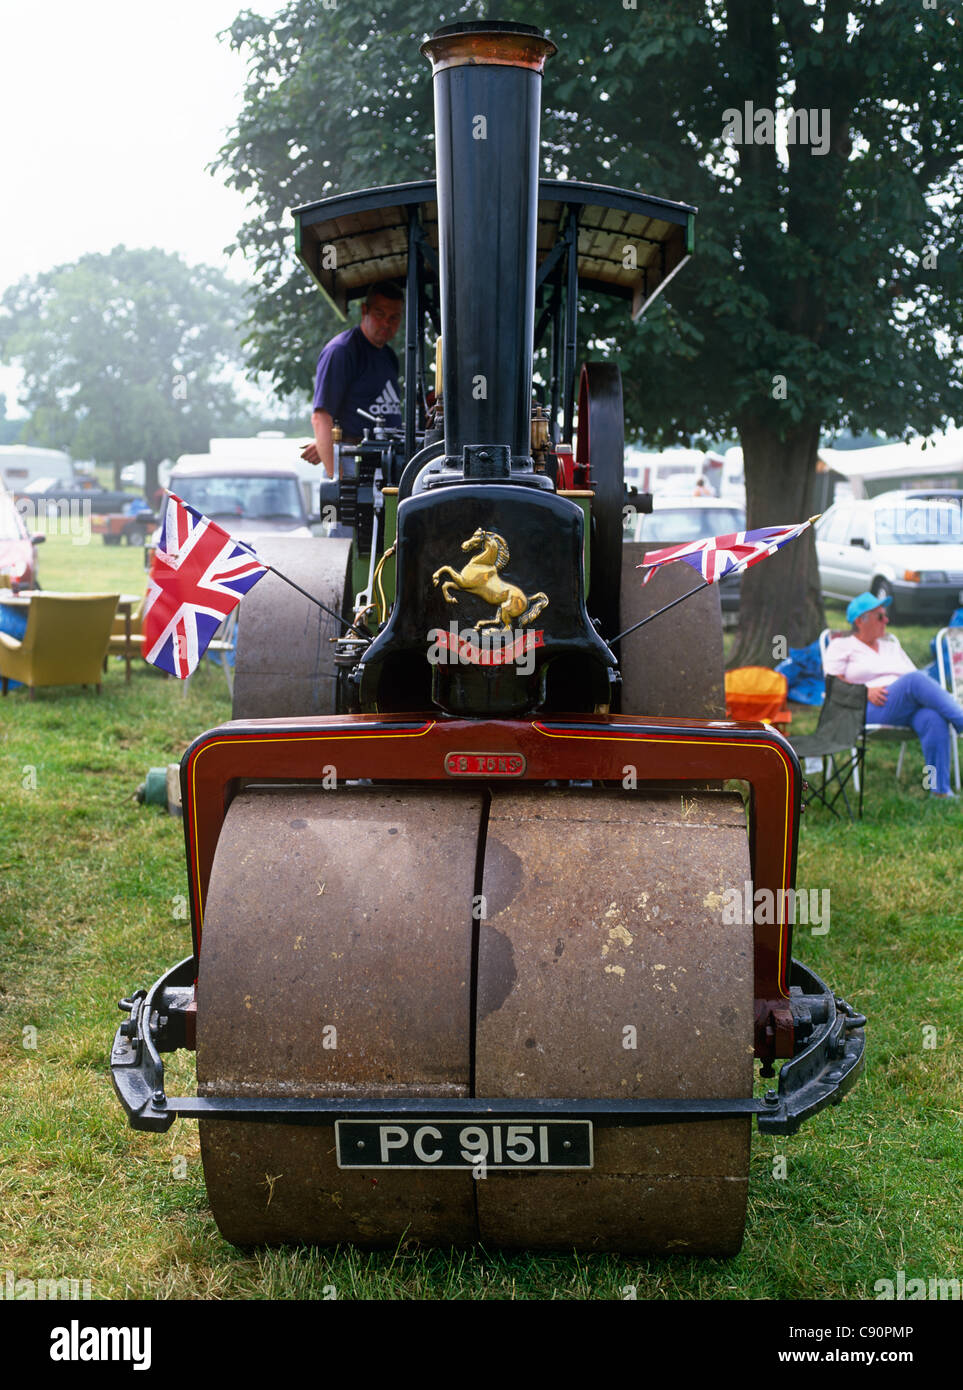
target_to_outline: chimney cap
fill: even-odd
[[[535,26],[501,21],[464,21],[442,26],[421,46],[421,53],[432,61],[433,75],[451,67],[467,65],[486,65],[523,67],[542,73],[545,59],[557,53],[557,46]]]

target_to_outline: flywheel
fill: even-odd
[[[198,990],[197,1065],[200,1095],[403,1098],[725,1098],[751,1095],[753,1018],[752,925],[722,925],[719,906],[725,889],[750,879],[742,799],[722,794],[646,794],[598,789],[475,788],[349,787],[330,790],[248,787],[231,804],[217,851],[204,921]],[[585,1171],[489,1172],[338,1168],[333,1127],[209,1120],[199,1126],[210,1203],[222,1233],[236,1244],[295,1241],[385,1246],[406,1237],[435,1245],[485,1243],[533,1248],[733,1254],[742,1242],[748,1179],[749,1119],[594,1128],[593,1167]]]
[[[578,422],[575,449],[577,462],[589,465],[591,486],[594,493],[592,505],[591,580],[588,606],[591,616],[600,622],[602,635],[607,639],[619,633],[620,557],[623,527],[624,483],[624,415],[621,371],[615,363],[592,362],[583,364],[579,379]]]

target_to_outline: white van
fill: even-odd
[[[237,539],[248,541],[260,536],[277,533],[308,540],[311,534],[301,486],[295,470],[266,463],[217,459],[210,455],[182,455],[172,472],[169,483],[170,490]]]
[[[321,480],[327,476],[323,466],[310,464],[300,458],[301,451],[311,439],[310,433],[293,438],[274,432],[265,431],[255,437],[231,438],[212,438],[209,445],[211,462],[236,463],[246,466],[257,465],[283,468],[296,472],[302,487],[306,508],[311,516],[321,512],[319,487]]]
[[[126,466],[121,471],[121,482],[125,485],[132,485],[143,491],[146,485],[146,467],[143,460]],[[170,460],[164,460],[159,464],[157,477],[159,486],[167,487],[173,466]]]
[[[723,463],[719,494],[720,498],[744,507],[746,503],[746,491],[743,452],[741,446],[733,446],[728,449],[723,457]]]
[[[0,450],[0,479],[11,493],[19,493],[30,483],[43,479],[59,482],[71,479],[74,471],[70,455],[60,450],[18,445],[1,445]]]
[[[646,453],[631,447],[625,450],[625,482],[641,492],[650,492],[654,495],[667,495],[692,497],[695,493],[700,482],[709,489],[709,495],[719,495],[719,481],[723,468],[723,458],[714,452],[687,448],[675,448],[656,453]]]

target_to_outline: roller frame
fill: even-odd
[[[749,845],[754,889],[769,889],[778,904],[794,886],[801,783],[799,764],[789,743],[766,724],[600,716],[571,719],[493,720],[367,715],[230,723],[203,734],[187,751],[180,766],[194,954],[200,954],[204,904],[215,850],[229,802],[242,779],[298,783],[322,782],[326,768],[336,767],[339,782],[366,779],[412,784],[450,781],[449,758],[520,759],[524,782],[585,781],[621,785],[626,764],[635,767],[639,787],[678,788],[737,778],[750,784]],[[756,1056],[765,1061],[794,1056],[795,1040],[787,974],[791,943],[789,923],[755,928]],[[497,766],[493,777],[484,772],[473,778],[481,783],[498,777]]]

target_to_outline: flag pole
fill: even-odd
[[[365,641],[371,639],[371,633],[363,632],[351,622],[338,614],[271,565],[262,560],[251,545],[231,535],[210,518],[205,518],[209,523],[224,534],[236,545],[246,551],[261,565],[340,623],[348,627]],[[173,497],[185,506],[189,505],[168,489],[163,488],[169,497]]]
[[[612,639],[607,639],[607,645],[611,646],[658,616],[682,602],[693,594],[709,586],[709,581],[703,580],[701,583],[658,610],[650,614]]]
[[[368,641],[372,635],[367,632],[363,632],[347,619],[342,617],[271,565],[259,558],[250,546],[243,542],[237,541],[237,544],[249,550],[254,557],[271,572],[339,622],[349,628],[364,640]]]

